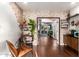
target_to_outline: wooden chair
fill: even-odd
[[[24,46],[17,49],[16,49],[12,43],[10,41],[6,40],[8,47],[13,57],[21,57],[30,52],[32,52],[32,48],[26,47]]]

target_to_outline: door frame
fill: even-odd
[[[52,19],[58,19],[59,21],[59,47],[60,45],[60,17],[37,17],[37,33],[38,31],[38,20],[45,18]],[[39,34],[37,34],[38,36],[39,36]],[[39,37],[38,37],[38,38],[39,38]]]

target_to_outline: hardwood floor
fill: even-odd
[[[33,56],[36,57],[36,56],[39,57],[76,57],[78,55],[70,49],[70,48],[62,46],[59,46],[56,42],[56,40],[52,38],[50,39],[46,37],[42,37],[40,38],[39,39],[39,45],[37,46],[33,46]]]

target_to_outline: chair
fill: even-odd
[[[12,43],[10,41],[6,40],[8,47],[13,57],[21,57],[30,52],[32,52],[32,48],[26,47],[24,46],[17,49],[16,49]]]

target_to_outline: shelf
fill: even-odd
[[[26,35],[22,35],[25,36],[32,37],[32,35],[24,34]]]
[[[33,37],[30,30],[31,29],[29,25],[25,24],[24,25],[20,25],[20,26],[22,30],[22,42],[32,46],[33,38]]]
[[[76,16],[79,16],[79,14],[75,14],[75,15],[68,17],[67,19],[68,21],[71,17],[72,18]]]
[[[61,20],[61,25],[60,23],[61,28],[67,28],[68,27],[68,23],[67,20]]]

